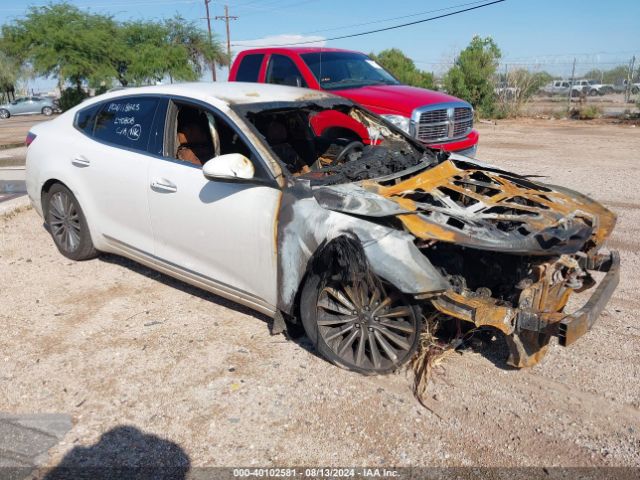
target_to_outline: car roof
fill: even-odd
[[[288,102],[332,98],[336,96],[320,91],[288,86],[258,83],[242,82],[189,82],[155,86],[127,88],[111,92],[95,97],[82,105],[128,96],[156,94],[160,96],[165,95],[174,95],[204,101],[220,107],[236,104],[244,104],[270,102]]]
[[[240,53],[246,54],[276,52],[292,52],[300,54],[308,53],[329,52],[337,52],[356,53],[364,55],[362,52],[352,50],[321,47],[300,47],[274,46],[272,47],[259,47],[246,50]]]

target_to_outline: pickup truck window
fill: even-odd
[[[251,54],[244,56],[239,66],[236,76],[236,81],[243,82],[258,82],[260,69],[264,55],[262,54]]]
[[[306,88],[307,85],[299,70],[293,61],[289,58],[285,56],[272,53],[267,70],[266,79],[266,83],[302,87]]]
[[[325,90],[355,88],[370,85],[395,85],[400,83],[394,77],[375,62],[363,54],[348,52],[317,52],[300,55],[303,60],[311,70],[320,84],[321,88]]]

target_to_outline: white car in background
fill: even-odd
[[[539,361],[552,334],[568,345],[590,328],[615,288],[619,271],[617,254],[597,251],[613,228],[616,216],[594,201],[564,188],[538,184],[526,178],[457,155],[428,149],[395,126],[346,99],[319,91],[274,85],[236,82],[225,84],[188,84],[138,88],[109,93],[87,101],[51,121],[35,125],[28,136],[26,184],[31,203],[44,220],[59,251],[68,258],[84,261],[102,252],[121,254],[181,280],[236,301],[273,317],[276,331],[288,323],[292,332],[302,327],[320,353],[337,365],[366,374],[390,373],[411,358],[419,343],[423,318],[436,314],[448,332],[465,332],[475,328],[493,328],[505,334],[511,348],[510,363],[523,368]],[[562,312],[571,291],[593,287],[588,269],[609,271],[587,306],[574,315]]]

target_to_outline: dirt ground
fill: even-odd
[[[7,144],[24,143],[26,137],[31,127],[38,123],[55,118],[55,116],[51,117],[47,117],[43,115],[22,115],[10,117],[9,119],[0,119],[0,147]]]
[[[606,466],[640,466],[640,326],[637,313],[640,303],[640,127],[558,121],[523,120],[479,125],[481,140],[478,158],[521,173],[539,175],[542,181],[573,187],[600,200],[620,215],[610,244],[622,254],[621,284],[594,329],[569,348],[553,345],[541,364],[525,371],[506,368],[503,344],[477,352],[468,351],[449,359],[431,387],[428,410],[419,405],[411,394],[409,378],[404,373],[372,378],[346,372],[313,355],[307,343],[270,335],[268,318],[112,255],[79,264],[64,259],[57,251],[33,209],[0,220],[0,411],[9,413],[56,412],[72,414],[75,425],[62,442],[51,450],[50,467],[89,451],[89,464],[121,462],[131,465],[151,465],[158,462],[198,466]]]

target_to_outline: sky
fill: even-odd
[[[329,40],[334,37],[387,27],[440,15],[486,3],[472,0],[414,0],[396,1],[362,0],[210,0],[211,16],[223,15],[225,2],[229,7],[229,14],[240,17],[230,23],[232,48],[235,52],[252,45],[271,45],[304,41],[314,41],[313,45],[350,49],[370,53],[393,47],[401,49],[422,69],[440,74],[445,72],[457,53],[466,46],[474,35],[491,36],[503,52],[502,68],[526,67],[536,70],[546,70],[556,75],[570,77],[574,57],[577,75],[593,68],[607,69],[628,62],[635,54],[640,64],[640,0],[510,0],[452,16],[388,31],[339,40]],[[204,0],[68,0],[72,4],[96,13],[109,14],[120,20],[135,19],[163,19],[179,13],[186,18],[196,20],[206,29]],[[29,6],[49,4],[44,0],[0,0],[0,24],[8,23],[25,14]],[[226,42],[224,21],[212,20],[212,26],[219,39]],[[47,89],[53,82],[37,79],[31,86]],[[226,79],[227,71],[222,69],[217,78]]]

